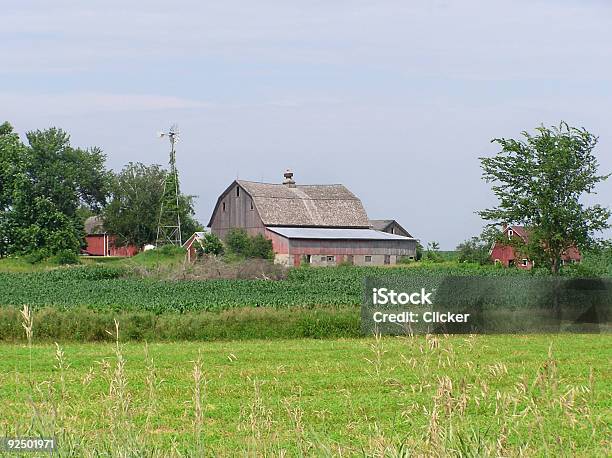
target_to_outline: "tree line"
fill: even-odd
[[[130,163],[117,174],[106,168],[106,156],[99,147],[81,148],[71,146],[69,133],[57,128],[31,131],[25,135],[27,141],[23,142],[10,124],[6,122],[0,125],[0,256],[27,255],[43,258],[64,253],[78,254],[85,245],[84,220],[90,216],[99,215],[103,218],[105,230],[117,236],[117,245],[132,244],[139,247],[155,241],[164,181],[169,173],[160,166]],[[202,227],[194,217],[194,197],[180,193],[179,205],[183,240]]]
[[[116,236],[118,244],[144,245],[155,241],[164,181],[168,178],[168,172],[160,166],[129,162],[118,174],[105,167],[106,157],[100,148],[76,148],[71,145],[69,135],[61,129],[54,128],[26,132],[27,143],[22,142],[10,124],[6,122],[0,126],[0,256],[32,254],[42,257],[65,253],[78,253],[84,246],[84,220],[91,215],[102,215],[105,230]],[[556,273],[560,271],[562,254],[572,246],[583,252],[602,249],[602,241],[595,236],[609,227],[610,210],[598,204],[586,205],[585,196],[595,193],[595,187],[611,175],[598,173],[599,165],[594,153],[598,138],[583,128],[576,128],[563,123],[550,128],[541,126],[533,133],[523,132],[520,139],[495,138],[491,141],[501,148],[493,157],[480,157],[484,180],[492,185],[492,190],[498,201],[497,206],[477,212],[488,224],[484,233],[459,245],[460,260],[484,263],[488,262],[488,251],[492,243],[500,237],[498,226],[505,225],[523,225],[530,233],[528,241],[513,240],[517,252]],[[271,248],[260,239],[252,240],[237,231],[231,238],[231,251],[246,256],[270,257]],[[183,241],[202,227],[194,217],[194,197],[180,193],[179,211]],[[435,259],[437,247],[428,247],[425,257]]]

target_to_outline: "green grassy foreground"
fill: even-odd
[[[0,435],[56,435],[63,456],[513,456],[609,456],[611,449],[612,338],[608,335],[534,336],[468,336],[330,340],[292,340],[198,343],[157,343],[148,345],[148,357],[144,344],[69,344],[58,350],[54,345],[34,345],[30,352],[27,345],[0,344]]]

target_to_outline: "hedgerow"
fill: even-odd
[[[56,307],[41,307],[34,312],[36,341],[79,341],[84,342],[111,341],[116,337],[107,331],[114,329],[114,320],[119,321],[122,339],[135,341],[212,340],[275,339],[306,338],[348,338],[360,336],[359,311],[352,307],[289,307],[281,309],[246,307],[229,309],[221,312],[193,311],[182,313],[157,314],[149,311],[126,311],[94,310],[82,307],[61,310]],[[0,341],[18,342],[25,339],[19,307],[0,307]]]

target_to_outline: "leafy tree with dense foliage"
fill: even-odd
[[[272,241],[265,238],[261,233],[254,236],[249,236],[247,232],[241,228],[233,228],[228,233],[225,240],[229,253],[244,258],[258,258],[272,260],[274,259],[274,253],[272,247]]]
[[[163,183],[168,173],[160,165],[148,165],[130,162],[122,171],[113,176],[111,187],[111,200],[102,213],[105,229],[117,236],[117,244],[121,245],[130,244],[140,247],[156,241],[159,218],[160,205],[163,193]],[[179,195],[179,212],[181,220],[182,240],[186,240],[195,232],[201,229],[201,225],[194,219],[193,201],[194,196]]]
[[[219,237],[211,232],[204,234],[204,238],[203,245],[204,245],[203,252],[207,254],[217,255],[216,256],[224,254],[224,249],[223,244]]]
[[[241,255],[246,257],[249,250],[250,241],[249,237],[247,233],[244,229],[238,228],[232,228],[227,234],[225,238],[225,242],[229,253],[237,255]]]
[[[471,238],[460,243],[456,249],[458,253],[458,262],[471,262],[483,265],[490,263],[488,252],[490,245],[482,242],[479,237],[471,237]]]
[[[574,128],[563,122],[557,127],[538,127],[534,135],[524,131],[522,140],[499,138],[491,140],[502,148],[494,157],[480,158],[484,180],[493,184],[492,190],[500,202],[496,207],[480,211],[479,216],[498,225],[505,223],[525,226],[530,234],[529,242],[524,248],[524,252],[532,259],[538,259],[555,274],[559,273],[562,254],[572,245],[585,252],[597,244],[596,233],[609,227],[610,210],[599,205],[586,206],[581,199],[587,194],[593,194],[595,186],[610,176],[598,174],[598,161],[593,154],[598,138],[583,128]]]
[[[459,244],[456,249],[458,253],[458,262],[470,262],[482,265],[490,264],[491,260],[489,254],[492,246],[495,241],[500,238],[501,232],[497,229],[493,227],[489,227],[484,229],[480,236],[473,237]]]
[[[272,260],[274,259],[274,253],[271,240],[266,238],[262,234],[258,234],[251,238],[250,243],[250,248],[249,257],[265,259]]]
[[[582,261],[578,264],[570,265],[564,273],[568,273],[575,276],[584,277],[612,277],[612,240],[605,240],[596,249],[587,251],[582,254]]]
[[[26,136],[28,144],[24,145],[8,123],[0,125],[0,232],[2,236],[0,243],[0,251],[3,255],[14,254],[26,254],[40,251],[44,257],[67,251],[78,253],[83,241],[83,226],[82,209],[99,210],[104,203],[108,190],[109,174],[104,165],[105,156],[99,148],[82,149],[71,147],[69,135],[61,129],[53,128],[28,132]]]

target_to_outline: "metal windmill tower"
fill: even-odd
[[[156,246],[171,244],[178,246],[182,246],[179,198],[179,185],[178,174],[176,166],[176,154],[175,145],[178,141],[179,137],[179,132],[177,124],[173,124],[168,132],[158,132],[159,138],[168,137],[170,141],[171,147],[169,161],[170,169],[164,180],[159,216],[156,241]]]

